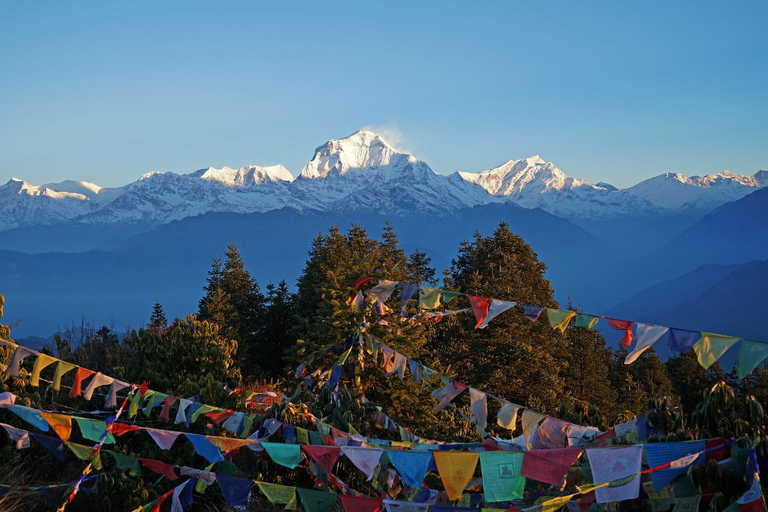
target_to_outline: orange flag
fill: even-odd
[[[461,498],[464,490],[474,474],[478,460],[478,453],[474,452],[452,452],[448,451],[442,452],[438,451],[433,453],[436,465],[442,481],[450,500],[457,500]]]
[[[69,439],[72,429],[72,417],[67,415],[46,412],[40,411],[40,414],[47,422],[60,438],[65,442]]]

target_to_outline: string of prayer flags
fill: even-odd
[[[704,464],[705,457],[703,452],[706,448],[706,443],[703,441],[670,442],[658,443],[648,443],[644,445],[646,455],[648,463],[651,468],[655,468],[670,463],[670,466],[666,469],[661,469],[651,472],[651,476],[655,491],[658,492],[665,487],[680,475],[686,473],[688,464],[686,465],[678,463],[673,468],[671,463],[689,455],[695,455],[694,459],[691,463],[695,463],[700,466]]]
[[[39,379],[41,371],[46,367],[52,364],[58,360],[46,354],[41,353],[37,356],[30,379],[30,385],[35,387],[39,387]]]
[[[420,488],[432,459],[432,452],[426,451],[390,451],[387,455],[405,484],[412,488]]]
[[[586,450],[594,482],[598,483],[613,482],[640,473],[643,454],[643,446],[624,446],[618,447],[591,449]],[[638,477],[621,486],[609,486],[595,491],[597,503],[603,503],[633,499],[639,497],[640,483],[640,478]]]
[[[479,434],[484,438],[486,434],[487,420],[487,395],[483,392],[470,387],[469,390],[471,405],[471,411],[472,415],[471,419],[474,423]]]
[[[286,510],[294,510],[296,507],[296,487],[295,487],[257,481],[255,482],[264,496],[273,504],[284,505]]]
[[[352,446],[342,446],[341,451],[366,477],[368,481],[372,480],[376,468],[383,452],[382,448],[375,448]]]
[[[441,289],[426,287],[421,286],[419,293],[419,307],[423,309],[435,309],[440,306]]]
[[[467,295],[470,302],[471,308],[476,318],[477,322],[475,326],[476,330],[480,326],[488,315],[491,302],[490,298]]]
[[[599,320],[599,317],[592,315],[584,314],[580,313],[576,315],[575,323],[575,327],[579,327],[584,328],[588,330],[592,330],[597,324]]]
[[[382,506],[382,498],[373,498],[349,495],[339,495],[343,508],[345,512],[377,512]]]
[[[440,410],[446,406],[462,392],[469,387],[468,386],[456,381],[450,381],[442,388],[432,392],[432,396],[439,401],[439,402],[433,410],[436,411]]]
[[[754,369],[764,360],[768,357],[768,343],[755,342],[751,340],[743,339],[739,355],[737,362],[738,378],[742,379],[751,374]]]
[[[505,311],[515,306],[518,303],[496,299],[491,299],[489,306],[488,311],[483,321],[479,324],[478,328],[482,329],[488,326],[489,322]]]
[[[605,318],[606,321],[613,329],[618,330],[625,331],[623,337],[619,340],[619,344],[625,347],[630,347],[633,338],[632,327],[632,322],[630,321],[609,318]]]
[[[436,465],[442,481],[450,500],[458,500],[462,495],[464,490],[474,474],[478,461],[478,453],[474,452],[437,451],[433,453]]]
[[[383,503],[387,512],[429,512],[430,503],[420,503],[408,501],[394,500],[384,499]]]
[[[695,339],[701,334],[698,332],[681,329],[671,328],[670,327],[668,345],[673,355],[676,356],[688,351],[693,350],[693,346],[697,340]]]
[[[632,364],[641,354],[647,350],[665,334],[668,332],[669,328],[662,326],[639,323],[637,323],[637,334],[634,348],[630,351],[625,359],[624,364]]]
[[[300,446],[304,451],[327,475],[331,475],[334,466],[340,455],[340,451],[339,447],[314,446],[308,445],[303,446],[297,445],[290,445],[293,446]]]
[[[555,329],[560,330],[563,334],[571,319],[575,317],[576,313],[572,311],[547,308],[547,313],[550,325]]]
[[[17,450],[29,448],[30,446],[29,432],[25,430],[14,427],[10,425],[4,423],[0,423],[0,427],[3,427],[6,431],[8,435],[11,440],[16,442],[16,448]]]
[[[298,465],[301,455],[301,445],[293,444],[262,442],[261,444],[266,450],[271,459],[278,464],[293,469]]]
[[[305,512],[334,512],[337,500],[337,494],[332,492],[327,492],[303,488],[297,488],[298,495]]]
[[[699,341],[693,346],[693,350],[696,352],[699,362],[703,368],[707,369],[723,355],[732,345],[736,343],[740,339],[734,337],[702,332]]]
[[[490,503],[515,500],[522,498],[525,485],[525,479],[521,473],[523,457],[523,452],[504,451],[480,452],[479,457],[483,479],[483,489],[486,502]]]
[[[221,474],[217,474],[217,481],[219,485],[226,503],[231,507],[243,507],[247,506],[251,488],[253,481],[248,479],[234,477]]]
[[[220,450],[214,445],[203,435],[185,433],[185,436],[193,445],[197,454],[203,457],[211,463],[221,462],[225,460],[222,455]]]
[[[566,473],[580,455],[582,448],[572,448],[526,451],[524,455],[521,470],[521,474],[527,478],[557,486],[561,484]]]
[[[514,430],[516,426],[517,412],[523,407],[509,402],[503,402],[501,408],[497,414],[497,424],[502,427],[510,430]]]

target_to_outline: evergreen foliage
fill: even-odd
[[[167,328],[167,319],[164,310],[162,306],[159,302],[156,302],[153,307],[153,311],[148,322],[147,327],[150,330],[158,334],[164,332]]]

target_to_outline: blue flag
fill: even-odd
[[[421,487],[432,457],[432,453],[428,451],[421,452],[419,451],[392,451],[387,454],[390,460],[394,465],[403,481],[410,487],[415,488]]]
[[[247,507],[248,499],[253,481],[248,479],[234,477],[217,474],[217,480],[221,489],[224,498],[227,504],[231,507]]]
[[[212,463],[221,462],[225,460],[221,452],[218,448],[202,435],[185,433],[185,435],[194,446],[196,453]]]

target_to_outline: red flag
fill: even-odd
[[[211,412],[204,414],[209,418],[216,424],[218,425],[235,414],[231,411],[226,409],[226,411],[216,412]]]
[[[345,495],[340,495],[341,502],[345,512],[376,512],[381,508],[382,500],[381,498],[373,498]]]
[[[113,434],[119,436],[125,433],[132,431],[140,430],[140,428],[136,426],[128,424],[122,423],[112,422],[108,427],[108,431]]]
[[[70,397],[74,397],[81,396],[81,391],[82,381],[95,374],[95,371],[90,370],[85,368],[79,367],[76,373],[74,382],[71,388],[69,395]]]
[[[606,318],[605,319],[613,329],[626,331],[624,335],[619,342],[619,344],[628,347],[630,346],[633,338],[632,329],[632,321],[621,320]]]
[[[354,284],[354,288],[359,290],[360,289],[367,283],[372,281],[376,281],[376,279],[372,277],[368,276],[364,276],[357,279]]]
[[[169,396],[165,399],[159,418],[162,419],[169,420],[169,416],[170,408],[179,398],[173,396]]]
[[[331,446],[335,446],[335,441],[333,436],[329,435],[322,435],[323,441],[325,445]]]
[[[332,446],[302,445],[302,449],[325,471],[326,475],[332,474],[333,467],[340,455],[340,448]]]
[[[177,480],[178,478],[173,468],[170,464],[165,463],[161,461],[151,459],[139,458],[140,463],[149,469],[154,472],[164,476],[170,480],[173,481]]]
[[[477,322],[475,328],[477,328],[481,325],[488,314],[489,309],[491,302],[490,298],[467,295],[468,298],[471,304],[472,310],[475,315]]]
[[[175,489],[172,489],[167,492],[159,497],[157,500],[156,504],[152,507],[151,512],[160,512],[160,509],[162,505],[167,499],[169,497],[173,494]]]
[[[139,388],[139,390],[142,396],[146,394],[148,390],[148,383],[145,381],[143,381]]]
[[[524,452],[521,474],[527,478],[557,486],[561,484],[566,473],[576,460],[583,449],[575,446],[574,448],[554,449],[536,450]]]

